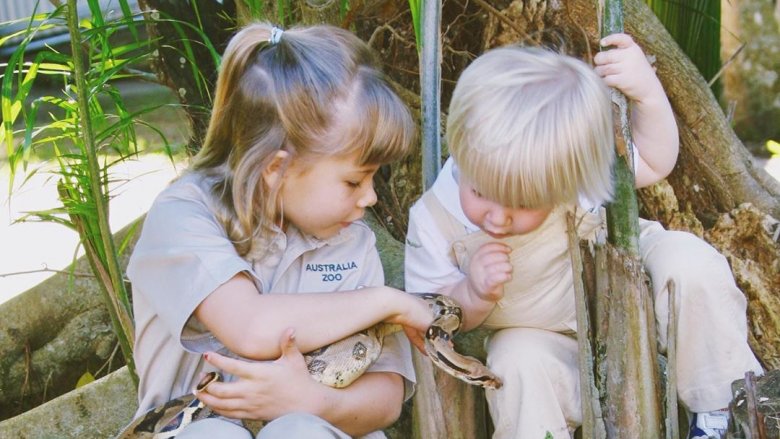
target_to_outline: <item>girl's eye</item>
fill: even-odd
[[[350,181],[346,181],[347,185],[352,188],[357,188],[360,186],[360,182]]]
[[[473,194],[474,195],[479,198],[482,198],[482,194],[475,189],[473,187],[471,190]]]

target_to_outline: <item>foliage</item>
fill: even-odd
[[[780,142],[779,142],[772,140],[768,140],[766,143],[766,148],[768,152],[774,156],[780,156]]]
[[[161,105],[149,105],[137,111],[129,111],[117,86],[117,81],[135,78],[149,79],[152,75],[136,70],[136,66],[146,63],[152,52],[151,42],[140,34],[142,21],[133,15],[126,0],[119,0],[120,17],[106,18],[98,0],[88,0],[89,15],[80,19],[75,0],[48,13],[34,15],[28,19],[26,28],[11,36],[22,37],[4,69],[0,99],[3,118],[0,142],[5,144],[11,175],[9,191],[20,169],[29,177],[40,169],[28,169],[34,152],[48,149],[54,156],[50,172],[55,176],[61,206],[29,213],[19,221],[37,220],[59,223],[77,231],[93,270],[103,288],[112,319],[124,356],[134,375],[132,360],[133,324],[129,296],[117,258],[124,246],[115,247],[108,224],[109,185],[112,181],[111,168],[122,160],[137,156],[139,144],[136,128],[143,125],[158,135],[165,151],[171,156],[171,147],[163,132],[139,117],[157,109]],[[54,30],[69,33],[71,48],[48,47],[31,57],[26,48],[40,32]],[[59,91],[36,97],[31,93],[35,84],[42,81],[62,85]],[[0,44],[10,41],[7,36]]]
[[[409,0],[409,5],[411,13],[413,26],[415,35],[415,39],[418,52],[420,51],[421,43],[421,22],[422,8],[423,4],[422,0]]]
[[[698,68],[704,78],[710,81],[714,81],[721,68],[720,49],[720,30],[721,4],[720,0],[645,0],[678,44]],[[712,86],[714,94],[718,95],[720,87],[716,83]]]

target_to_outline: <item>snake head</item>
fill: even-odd
[[[196,386],[194,393],[200,392],[204,390],[213,382],[221,380],[221,376],[217,371],[213,371],[206,374],[199,382]]]

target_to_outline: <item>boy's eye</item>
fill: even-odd
[[[478,191],[476,189],[472,188],[471,190],[473,194],[474,195],[479,198],[482,198],[482,194]]]

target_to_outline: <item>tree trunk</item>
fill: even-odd
[[[217,72],[217,62],[204,40],[191,26],[197,26],[200,22],[202,30],[217,54],[221,55],[234,27],[229,17],[236,17],[235,3],[231,1],[203,0],[197,2],[198,8],[193,8],[189,2],[170,0],[139,0],[147,22],[147,33],[156,46],[156,58],[152,60],[152,65],[161,83],[169,87],[175,92],[186,111],[190,124],[191,137],[187,147],[192,155],[199,150],[204,139],[210,115],[211,95],[215,84]],[[185,40],[191,44],[185,45]]]
[[[772,2],[764,0],[723,0],[722,5],[721,58],[726,65],[723,75],[724,92],[723,101],[728,108],[733,108],[733,129],[753,152],[767,154],[763,144],[768,139],[780,139],[780,62],[780,19],[774,15]]]
[[[677,117],[681,135],[681,154],[677,167],[667,181],[639,192],[642,217],[659,220],[669,228],[692,231],[710,242],[729,259],[740,287],[748,297],[751,344],[766,367],[780,368],[780,276],[780,248],[772,233],[777,233],[780,214],[780,184],[762,170],[752,166],[749,154],[734,133],[704,80],[641,0],[625,0],[627,31],[632,34],[648,55],[652,56]],[[91,293],[67,294],[68,281],[60,279],[56,285],[51,280],[46,294],[36,292],[41,286],[0,307],[0,412],[4,415],[21,411],[20,401],[42,400],[44,391],[48,397],[71,388],[80,374],[105,362],[114,346],[109,340],[107,316],[81,335],[89,341],[92,353],[68,355],[78,372],[59,372],[69,367],[47,364],[46,368],[35,366],[37,357],[68,322],[102,306],[97,288]],[[447,0],[442,10],[443,32],[442,108],[446,110],[454,83],[462,69],[480,52],[497,45],[521,41],[551,44],[565,42],[569,52],[583,56],[597,46],[598,36],[595,2],[588,0],[555,1],[533,0],[459,2]],[[367,1],[355,3],[348,16],[352,28],[376,50],[414,114],[419,114],[418,60],[406,2]],[[383,168],[377,178],[380,203],[374,208],[381,223],[395,237],[393,254],[400,259],[408,209],[421,193],[419,150],[406,160]],[[209,113],[202,106],[207,96],[200,93],[187,63],[182,68],[179,53],[162,46],[158,66],[163,82],[179,92],[179,98],[192,106],[186,108],[193,121],[193,149],[199,147]],[[232,30],[216,12],[232,13],[233,2],[198,2],[201,19],[219,53]],[[197,22],[188,3],[171,0],[142,0],[142,4],[193,24]],[[167,22],[157,22],[149,31],[174,48],[181,40]],[[208,78],[215,78],[214,62],[207,56],[196,62]],[[395,262],[388,277],[393,285],[402,285],[402,264]],[[65,356],[59,344],[50,355]],[[26,343],[32,362],[25,366]],[[87,287],[77,278],[78,291]],[[29,390],[22,390],[27,374]],[[66,383],[57,391],[53,383]],[[76,271],[87,272],[85,264]],[[99,335],[89,339],[90,330]],[[438,392],[436,388],[418,391]]]
[[[640,192],[643,217],[659,220],[668,227],[693,231],[710,239],[704,232],[713,228],[722,216],[744,203],[749,203],[764,213],[780,219],[780,184],[761,169],[753,166],[748,152],[732,130],[705,81],[649,9],[639,0],[625,0],[626,28],[655,62],[659,76],[672,103],[680,127],[681,153],[676,169],[668,179],[668,185],[660,184]],[[487,48],[519,41],[540,44],[564,44],[569,52],[583,56],[597,46],[598,33],[595,3],[589,0],[574,0],[566,2],[538,0],[516,0],[490,3],[481,0],[471,3],[445,1],[442,13],[443,33],[442,108],[446,109],[453,86],[461,70],[478,54]],[[356,2],[349,14],[350,23],[358,34],[371,44],[385,64],[385,70],[398,84],[400,92],[419,118],[419,70],[417,53],[407,7],[397,2]],[[406,160],[384,168],[378,175],[377,188],[380,201],[375,208],[379,219],[399,241],[404,239],[408,209],[421,193],[420,152],[416,151]],[[179,61],[161,54],[160,75],[171,87],[180,87],[171,81],[182,79]],[[187,19],[192,10],[175,1],[145,0],[146,4],[165,11],[173,16]],[[767,271],[780,259],[780,251],[776,245],[765,249],[768,259],[754,262]],[[219,9],[200,8],[203,22],[217,27],[219,20],[213,13]],[[225,32],[214,30],[214,46],[221,48],[226,38]],[[764,291],[773,286],[772,282],[755,288]],[[174,45],[178,39],[169,35],[165,42]],[[198,64],[203,68],[212,61],[206,59]],[[193,91],[186,91],[185,97],[196,95]],[[770,332],[775,336],[780,328],[773,328]],[[198,114],[190,113],[192,119],[198,119]],[[749,293],[757,297],[765,293]]]
[[[733,131],[705,81],[646,5],[639,0],[625,0],[625,28],[654,60],[658,75],[671,101],[680,128],[681,150],[677,166],[666,181],[640,191],[641,215],[645,218],[658,220],[671,229],[687,230],[702,236],[728,258],[740,287],[748,298],[751,329],[751,345],[765,366],[780,368],[780,314],[776,292],[780,290],[780,247],[774,235],[778,229],[776,218],[780,218],[780,183],[761,169],[753,166],[750,155]],[[530,40],[535,43],[555,43],[563,39],[570,52],[585,54],[588,47],[597,47],[598,35],[595,2],[583,0],[564,2],[516,0],[499,9],[476,2],[487,17],[482,38],[485,47],[522,40]],[[454,47],[444,51],[457,52]]]
[[[136,388],[126,368],[123,368],[107,376],[18,416],[0,423],[0,438],[23,438],[27,439],[40,438],[61,438],[102,439],[114,437],[129,421],[137,409]]]
[[[117,342],[98,282],[91,274],[89,262],[82,256],[63,273],[58,273],[42,283],[0,305],[0,420],[14,416],[42,403],[74,389],[79,378],[87,371],[96,376],[102,376],[124,365],[124,359],[117,349]],[[116,233],[115,240],[117,244],[123,241],[133,227],[129,226]],[[124,268],[132,248],[132,243],[126,250],[120,262]]]

